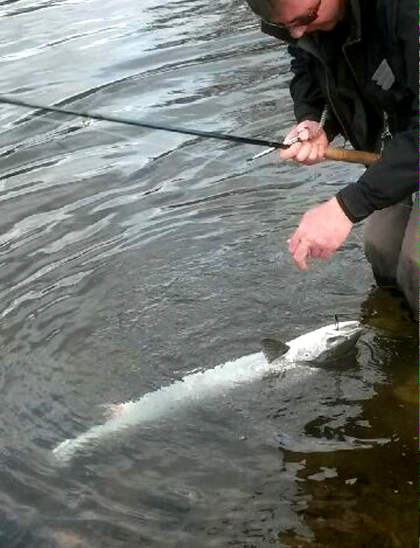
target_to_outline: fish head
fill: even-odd
[[[335,360],[341,358],[354,348],[357,341],[362,333],[363,329],[361,325],[358,321],[347,321],[327,326],[320,335],[320,339],[311,361],[315,363],[322,363]]]
[[[305,334],[289,342],[290,350],[285,356],[287,361],[300,362],[307,362],[317,364],[335,360],[343,356],[351,350],[355,345],[363,330],[362,327],[358,321],[348,321],[325,326],[314,331]]]

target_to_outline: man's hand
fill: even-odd
[[[324,130],[320,127],[318,122],[312,121],[303,121],[293,128],[287,135],[284,140],[284,144],[288,144],[294,137],[299,137],[299,142],[294,143],[287,149],[280,151],[280,157],[284,160],[293,159],[305,165],[313,165],[323,160],[326,148],[328,147],[328,139]]]
[[[342,244],[350,233],[353,224],[344,213],[335,197],[329,201],[306,212],[303,217],[297,229],[289,240],[289,250],[293,256],[295,262],[300,269],[309,269],[306,261],[307,257],[318,257],[326,259],[330,257]]]

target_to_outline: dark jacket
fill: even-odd
[[[418,7],[416,0],[348,0],[346,17],[332,31],[310,33],[297,40],[292,39],[288,33],[279,31],[277,27],[262,22],[262,31],[288,42],[292,60],[291,68],[294,76],[289,87],[294,101],[295,115],[298,122],[308,119],[319,120],[325,104],[329,106],[329,118],[325,127],[330,140],[340,132],[355,148],[373,151],[379,149],[386,116],[392,137],[385,145],[380,162],[367,169],[357,183],[350,184],[337,193],[337,198],[346,215],[354,222],[364,219],[374,211],[396,203],[417,190],[418,178],[418,39],[417,31]]]

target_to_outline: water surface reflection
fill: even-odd
[[[370,546],[412,546],[415,538],[413,527],[415,416],[412,391],[417,335],[397,297],[384,293],[368,294],[372,279],[363,257],[360,226],[333,261],[302,274],[294,269],[287,254],[287,240],[302,211],[356,177],[360,168],[329,163],[309,169],[278,162],[274,155],[248,164],[256,148],[52,115],[33,115],[14,106],[0,107],[0,396],[0,547],[88,547],[287,546],[348,546],[364,532],[363,543]],[[0,2],[3,17],[0,91],[23,99],[250,136],[277,137],[284,134],[293,117],[287,89],[288,59],[284,47],[261,35],[251,15],[240,1],[122,1]],[[302,368],[202,402],[149,428],[135,429],[60,468],[51,458],[52,447],[104,420],[104,405],[138,398],[187,374],[259,350],[262,337],[275,333],[285,340],[332,320],[334,312],[344,312],[364,320],[368,330],[347,362],[318,371],[309,383]]]

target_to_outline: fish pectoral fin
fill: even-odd
[[[271,363],[275,360],[283,355],[289,351],[290,347],[286,344],[280,341],[270,338],[265,338],[262,342],[263,348],[263,352],[268,362]]]

